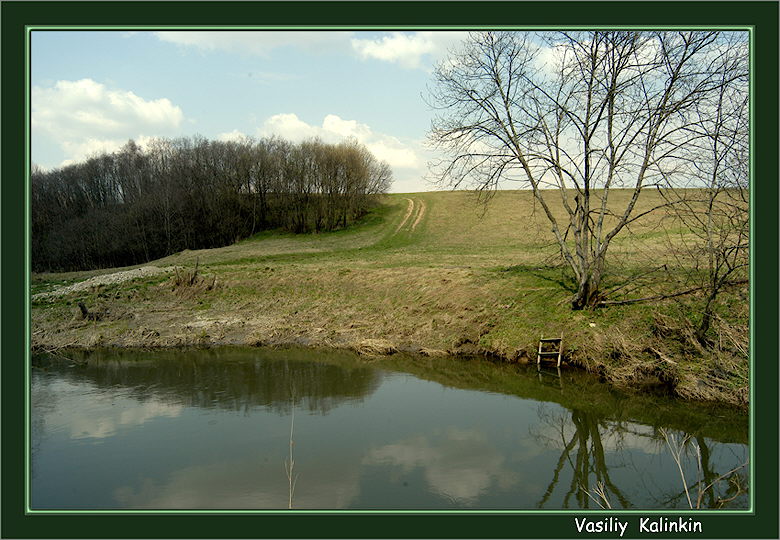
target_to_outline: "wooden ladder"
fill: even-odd
[[[543,358],[557,358],[557,366],[560,367],[562,355],[562,345],[563,335],[559,338],[548,338],[540,337],[538,353],[537,359],[537,363],[540,364]],[[550,344],[557,345],[557,350],[544,350],[544,344]]]

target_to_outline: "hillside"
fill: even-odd
[[[572,291],[545,218],[529,192],[498,192],[485,206],[467,191],[387,195],[385,205],[348,230],[308,235],[265,233],[223,248],[183,252],[146,264],[168,270],[134,279],[87,286],[59,296],[58,288],[123,269],[33,276],[32,347],[52,350],[64,347],[299,344],[353,348],[369,354],[397,349],[417,351],[425,354],[480,353],[511,361],[534,361],[539,337],[563,335],[568,362],[599,373],[616,385],[635,387],[662,384],[684,397],[747,403],[748,360],[738,352],[746,336],[749,305],[746,287],[721,296],[718,339],[728,343],[716,353],[704,350],[690,339],[690,318],[695,318],[696,294],[655,302],[616,306],[574,313],[568,306]],[[673,247],[687,236],[678,222],[652,214],[636,222],[612,244],[607,287],[621,287],[634,298],[675,291],[687,261]],[[661,199],[650,192],[639,203],[649,209]],[[82,302],[95,317],[82,319],[77,302]],[[664,264],[668,267],[634,279]],[[628,194],[614,192],[615,200]]]

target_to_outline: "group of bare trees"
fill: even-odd
[[[610,243],[633,222],[652,211],[674,212],[689,225],[699,239],[687,248],[704,255],[699,268],[708,295],[713,296],[747,266],[748,230],[747,204],[749,139],[748,132],[749,49],[747,32],[707,31],[591,31],[583,32],[475,32],[435,70],[431,103],[442,112],[434,121],[431,140],[449,156],[440,163],[440,179],[451,187],[472,186],[486,194],[513,181],[518,188],[530,188],[547,218],[561,254],[577,285],[571,303],[574,310],[597,306],[605,300],[603,282]],[[642,192],[649,188],[663,189],[666,201],[649,210],[636,204]],[[629,189],[628,201],[617,207],[610,199],[611,189]],[[710,302],[706,308],[701,331],[706,332]]]
[[[390,166],[377,160],[365,147],[352,140],[333,145],[316,140],[295,144],[275,137],[224,142],[196,138],[155,139],[143,149],[131,140],[118,152],[96,156],[80,163],[48,171],[37,169],[32,171],[32,264],[35,271],[57,271],[137,264],[185,249],[211,248],[226,245],[260,231],[279,228],[294,232],[327,231],[348,226],[377,204],[377,195],[387,191],[392,180]]]

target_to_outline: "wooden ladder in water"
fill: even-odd
[[[540,364],[543,358],[557,358],[557,367],[560,367],[562,355],[562,345],[563,335],[559,338],[548,338],[540,337],[539,344],[537,363]],[[544,345],[546,344],[557,345],[557,350],[544,350]]]

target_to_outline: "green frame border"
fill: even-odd
[[[30,484],[30,429],[25,432],[26,447],[25,452],[25,510],[26,514],[55,515],[88,514],[93,515],[109,514],[168,515],[189,515],[212,514],[246,515],[269,514],[283,515],[290,514],[314,514],[318,515],[339,514],[353,515],[366,514],[448,514],[452,515],[471,514],[522,514],[583,515],[602,512],[598,510],[561,510],[551,509],[542,511],[525,509],[491,510],[379,510],[303,509],[200,510],[32,510],[30,504],[31,497]],[[288,30],[301,30],[301,26],[216,26],[212,25],[179,27],[165,26],[46,26],[25,26],[26,111],[27,119],[26,171],[25,228],[28,240],[26,244],[26,291],[30,290],[30,241],[30,175],[31,135],[29,131],[31,114],[29,98],[30,94],[31,33],[37,31],[67,31],[100,30],[116,31],[125,30],[146,31],[180,29],[184,31],[213,30]],[[749,508],[745,510],[701,510],[685,513],[690,516],[708,514],[720,515],[727,514],[752,514],[754,506],[754,490],[749,493]],[[307,26],[304,31],[385,29],[377,26],[335,26]],[[754,61],[752,55],[754,27],[742,27],[724,26],[718,29],[750,32],[751,69]],[[488,27],[514,31],[535,30],[554,27],[520,26],[493,26]],[[609,515],[631,515],[644,516],[650,511],[636,510],[613,509]],[[31,359],[29,347],[25,356],[26,373],[25,388],[30,388]],[[26,308],[26,335],[27,343],[31,342],[31,330],[28,292]],[[652,515],[682,515],[680,510],[661,510],[651,510]],[[436,29],[449,31],[477,28],[471,27],[445,26]],[[605,26],[612,29],[646,29],[646,26]],[[30,421],[30,400],[27,394],[25,401],[27,425]],[[593,28],[561,25],[553,28],[571,30]],[[749,466],[750,486],[754,485],[755,467]],[[664,30],[698,28],[694,26],[664,27]],[[753,411],[751,406],[750,417],[750,438],[753,432]],[[406,27],[412,30],[428,30],[432,28],[419,26]],[[754,460],[753,448],[750,444],[750,465]],[[751,106],[753,84],[751,71]],[[751,354],[751,373],[753,368],[753,358]],[[751,185],[753,180],[751,167]]]
[[[777,538],[777,361],[777,341],[770,340],[778,326],[777,116],[778,6],[772,2],[635,2],[414,2],[116,2],[3,2],[2,6],[2,143],[2,354],[2,444],[2,538],[184,537],[188,538],[307,537],[405,537],[486,538],[527,537],[575,537],[574,517],[600,518],[614,516],[632,523],[625,537],[638,537],[638,517],[679,516],[699,518],[707,538]],[[751,510],[743,511],[496,511],[231,511],[79,512],[27,511],[27,462],[29,444],[26,420],[29,416],[29,228],[29,32],[35,29],[205,29],[228,26],[232,29],[452,29],[501,28],[514,29],[619,27],[624,28],[722,28],[751,30],[751,229],[754,247],[751,251]],[[507,20],[523,21],[523,25],[506,25]],[[757,365],[756,357],[772,360]],[[761,475],[755,474],[758,455]]]

